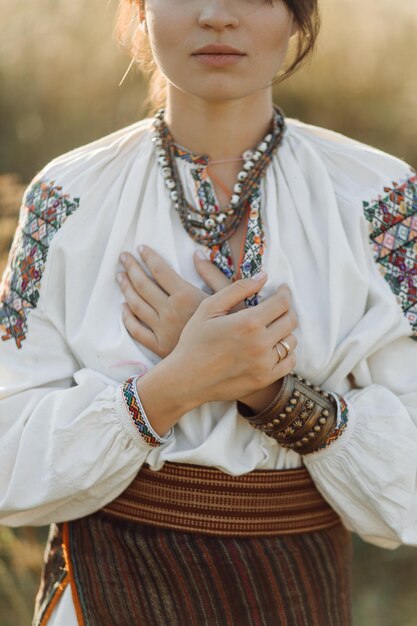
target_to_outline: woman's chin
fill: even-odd
[[[214,103],[227,102],[227,101],[243,99],[260,90],[259,88],[244,86],[241,84],[232,84],[236,81],[231,81],[230,79],[220,80],[217,76],[217,80],[208,80],[202,85],[200,81],[196,89],[189,85],[176,86],[179,90],[188,94],[191,96]]]

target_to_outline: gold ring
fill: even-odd
[[[278,343],[282,344],[283,346],[286,350],[286,356],[285,354],[286,358],[290,352],[290,347],[287,341],[284,340],[280,340]]]
[[[277,352],[279,356],[278,364],[283,358],[284,358],[281,353],[278,347],[278,346],[279,341],[275,346],[274,346],[277,351]]]

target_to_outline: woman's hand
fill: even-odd
[[[271,386],[293,370],[296,363],[294,350],[298,342],[292,332],[297,325],[297,319],[291,308],[291,293],[288,285],[282,284],[275,294],[254,307],[249,307],[234,313],[230,312],[232,308],[260,290],[265,283],[266,274],[258,278],[241,279],[203,300],[184,328],[176,347],[167,358],[173,368],[181,372],[186,381],[192,401],[195,406],[211,401],[228,401],[246,397]],[[290,354],[280,361],[274,345],[284,337],[290,347]]]
[[[147,246],[143,246],[141,257],[152,274],[153,280],[147,275],[133,255],[124,252],[125,261],[121,260],[126,270],[117,276],[126,300],[122,307],[124,325],[133,338],[162,358],[168,356],[177,344],[183,328],[208,294],[181,278],[160,255]],[[196,254],[195,259],[196,268],[212,291],[216,292],[229,284],[227,277],[210,261],[198,258]],[[232,309],[235,311],[245,307],[242,303]]]
[[[123,319],[127,329],[132,337],[163,358],[169,355],[177,344],[183,329],[202,301],[209,297],[207,293],[195,287],[183,279],[155,252],[147,246],[143,246],[141,256],[152,274],[154,281],[145,273],[136,259],[126,252],[124,264],[127,273],[120,273],[122,289],[126,299],[123,309]],[[199,258],[196,253],[194,260],[196,270],[215,294],[231,283],[219,269],[205,257]],[[236,398],[257,412],[266,407],[278,391],[280,382],[276,381],[265,388]],[[283,306],[281,315],[288,315],[293,321],[292,331],[297,325],[295,310]],[[296,338],[283,335],[279,339],[286,339],[290,344],[292,353],[296,344]],[[235,312],[246,309],[242,301],[231,307],[230,312]]]

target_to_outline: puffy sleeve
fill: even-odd
[[[119,381],[110,378],[97,371],[83,367],[72,354],[62,330],[64,323],[59,327],[48,318],[45,293],[54,245],[57,238],[65,235],[65,229],[80,208],[80,198],[66,195],[60,186],[38,175],[29,186],[23,198],[17,227],[0,289],[0,522],[7,525],[39,525],[74,519],[94,512],[115,498],[128,486],[152,449],[163,444],[174,435],[171,431],[161,438],[146,426],[138,411],[134,380]]]
[[[348,421],[342,435],[326,448],[304,457],[304,461],[320,491],[340,515],[347,528],[359,534],[364,540],[386,548],[394,548],[401,544],[417,545],[417,249],[417,178],[414,171],[405,164],[399,167],[397,162],[396,169],[403,172],[401,179],[380,188],[380,192],[369,196],[347,197],[342,202],[348,207],[362,198],[360,209],[361,245],[369,288],[365,314],[353,331],[356,339],[349,345],[361,357],[353,359],[350,373],[351,387],[342,394],[347,407]]]

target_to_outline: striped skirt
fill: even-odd
[[[70,584],[79,624],[83,626],[351,626],[351,565],[352,555],[350,535],[339,521],[319,530],[267,536],[220,536],[169,528],[122,519],[103,510],[70,523],[52,525],[42,585],[37,598],[37,615],[33,624],[44,626],[65,586]]]
[[[117,522],[103,517],[95,519],[93,524],[88,523],[89,533],[86,537],[80,524],[70,530],[70,538],[85,555],[74,572],[75,580],[84,581],[78,596],[88,612],[86,623],[92,626],[295,626],[347,626],[351,623],[350,610],[350,542],[348,532],[341,526],[315,533],[280,537],[228,538],[205,536],[142,525],[139,531],[135,524]],[[119,593],[97,599],[97,586],[84,582],[96,579],[95,568],[100,561],[100,577],[107,589],[117,588],[123,580],[127,593],[121,602]],[[106,560],[94,550],[96,533],[119,539],[106,553]]]

